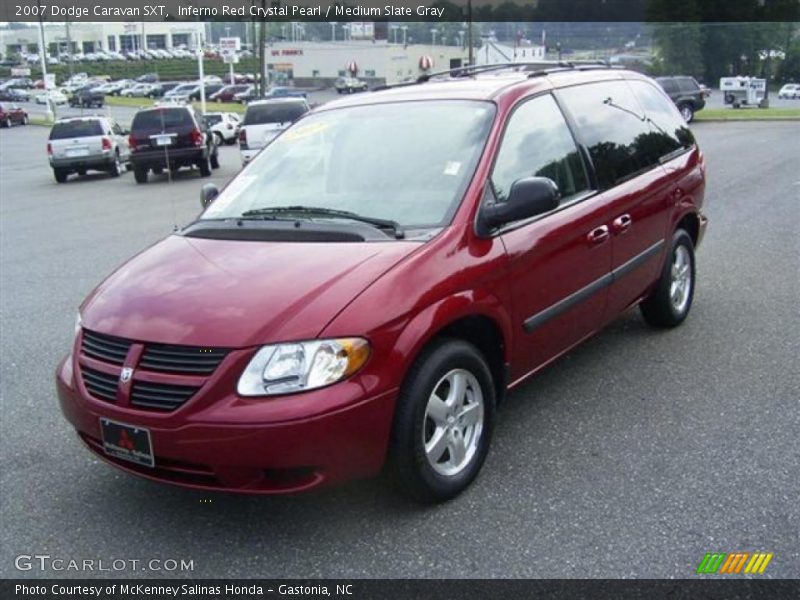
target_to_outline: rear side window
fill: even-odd
[[[659,79],[658,82],[667,94],[676,94],[679,90],[677,82],[673,79]]]
[[[51,130],[49,139],[54,140],[80,137],[97,136],[103,135],[103,128],[100,122],[96,120],[86,120],[82,121],[72,121],[56,123]]]
[[[190,113],[184,109],[158,109],[139,112],[135,116],[132,123],[132,130],[157,130],[174,128],[179,127],[191,127],[194,125]]]
[[[222,116],[220,115],[207,115],[204,117],[205,123],[206,121],[207,126],[212,126],[222,121]]]
[[[682,92],[695,92],[699,90],[699,87],[697,83],[693,78],[687,77],[683,77],[678,79],[678,86]]]
[[[651,128],[651,152],[659,159],[664,159],[670,155],[693,146],[695,142],[692,133],[669,98],[665,97],[659,89],[649,82],[638,80],[633,80],[628,82],[645,113]]]
[[[625,81],[614,81],[584,85],[563,89],[558,93],[574,119],[578,129],[577,134],[589,152],[601,189],[608,189],[652,167],[658,161],[651,148],[652,133],[642,109]]]
[[[253,125],[271,123],[291,123],[307,112],[307,108],[305,104],[292,102],[293,103],[283,103],[252,105],[248,106],[245,116],[244,125]]]
[[[534,176],[550,178],[556,183],[563,197],[568,197],[588,189],[588,183],[578,149],[562,114],[552,96],[546,95],[527,101],[516,109],[509,119],[493,170],[492,181],[497,202],[506,202],[512,184],[519,179]]]

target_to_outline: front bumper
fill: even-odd
[[[188,405],[166,415],[138,409],[124,408],[91,397],[73,372],[73,360],[71,355],[59,365],[56,374],[56,386],[62,412],[91,451],[108,462],[128,472],[154,480],[193,488],[256,494],[275,494],[299,492],[351,479],[370,476],[379,472],[385,459],[397,391],[393,390],[365,397],[363,386],[348,381],[328,388],[294,396],[290,400],[296,403],[295,418],[278,421],[257,421],[256,414],[274,412],[271,399],[253,401],[243,410],[249,417],[243,421],[233,405],[244,402],[232,393],[200,411],[192,411]],[[99,421],[101,417],[149,429],[155,461],[155,468],[145,467],[107,456],[103,451]],[[316,410],[321,404],[337,404],[342,407],[317,414]],[[341,396],[331,403],[330,395]]]

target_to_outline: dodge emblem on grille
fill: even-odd
[[[127,367],[122,369],[119,379],[120,383],[125,383],[131,380],[133,373],[133,368]]]

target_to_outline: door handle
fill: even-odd
[[[607,240],[610,236],[609,229],[605,224],[591,231],[587,235],[587,241],[592,245],[596,245],[601,243]]]
[[[623,214],[615,219],[612,223],[613,230],[617,234],[623,234],[631,227],[632,223],[632,217],[628,214]]]

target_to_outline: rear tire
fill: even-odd
[[[659,328],[671,328],[681,324],[687,317],[692,305],[695,285],[695,265],[694,246],[691,238],[685,230],[679,228],[673,236],[670,250],[664,263],[660,277],[655,287],[651,293],[639,306],[644,319],[649,325]]]
[[[148,179],[148,172],[146,169],[134,167],[134,177],[137,184],[142,184],[147,183]]]
[[[199,169],[201,177],[209,177],[211,174],[211,168],[210,161],[208,157],[202,159],[198,164]]]
[[[390,466],[402,491],[419,501],[428,503],[445,501],[458,495],[474,480],[481,468],[489,449],[495,410],[495,388],[490,370],[483,355],[472,345],[462,340],[442,339],[431,344],[414,363],[407,375],[398,399],[390,446]]]
[[[213,133],[215,140],[216,145],[219,146],[223,145],[224,141],[222,134],[219,132],[213,132]]]
[[[59,183],[63,183],[67,182],[68,172],[60,168],[54,168],[53,171],[55,180]]]
[[[8,116],[4,121],[4,125],[3,126],[7,128],[11,128],[12,124],[11,120]]]
[[[210,165],[212,169],[218,169],[220,166],[218,154],[219,153],[215,151],[211,156],[210,159]]]
[[[687,124],[692,122],[694,118],[694,110],[691,104],[686,103],[679,105],[679,110],[684,120]]]

